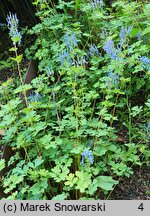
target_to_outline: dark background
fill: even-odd
[[[32,3],[32,0],[1,0],[0,3],[0,23],[6,23],[6,18],[9,13],[9,12],[16,13],[17,13],[17,17],[19,18],[19,22],[23,25],[32,25],[36,24],[37,21],[35,15],[36,10]]]
[[[9,14],[9,12],[16,13],[17,13],[17,17],[19,18],[19,23],[21,23],[21,25],[26,25],[31,26],[35,25],[38,21],[35,15],[36,9],[32,4],[33,0],[0,0],[0,23],[5,23],[6,21],[7,14]],[[113,0],[102,0],[104,1],[106,5],[111,6]],[[58,0],[53,0],[54,4],[57,4],[58,2]],[[71,0],[66,0],[64,1],[68,2]]]

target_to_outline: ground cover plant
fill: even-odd
[[[41,0],[35,0],[34,2],[40,22],[26,32],[35,38],[34,44],[26,49],[25,54],[19,52],[19,47],[23,39],[18,27],[18,16],[10,13],[7,17],[7,25],[12,43],[10,50],[10,56],[17,66],[19,74],[19,79],[10,79],[0,85],[0,102],[1,106],[0,115],[0,129],[4,131],[1,141],[1,145],[7,145],[12,149],[13,154],[7,164],[1,156],[0,171],[6,166],[10,168],[1,178],[1,184],[7,199],[52,199],[56,200],[71,199],[111,199],[111,193],[124,176],[129,177],[133,174],[135,166],[150,165],[150,100],[149,96],[150,88],[150,36],[150,4],[145,1],[114,1],[110,7],[106,2],[101,0],[86,0],[64,1],[60,0],[56,5],[53,1]],[[29,59],[34,59],[38,61],[39,67],[38,76],[29,84],[24,84],[21,63],[24,54]],[[27,91],[32,89],[32,93],[28,96]],[[22,104],[22,96],[25,102]],[[124,133],[120,138],[120,132]]]

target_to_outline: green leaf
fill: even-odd
[[[4,169],[5,167],[5,161],[6,160],[2,159],[0,161],[0,171]]]
[[[79,154],[81,154],[84,148],[84,146],[76,146],[78,147],[74,147],[70,152],[70,153],[78,155]]]
[[[35,122],[37,123],[33,124],[33,126],[28,129],[32,132],[33,132],[33,136],[37,136],[38,133],[46,128],[46,123],[41,121],[39,122]]]
[[[65,185],[69,185],[69,187],[73,187],[77,181],[79,179],[75,177],[73,173],[70,173],[66,178],[67,182],[66,180]]]
[[[105,154],[107,150],[108,149],[104,146],[96,146],[94,150],[94,154],[98,156],[100,156],[105,155]]]
[[[102,188],[102,189],[106,190],[110,191],[108,190],[113,190],[113,186],[119,183],[119,181],[113,180],[112,177],[108,176],[99,176],[96,178],[98,187]]]
[[[16,52],[18,48],[17,47],[13,47],[9,49],[9,51]]]
[[[20,41],[21,37],[19,36],[14,36],[13,38],[12,36],[12,41],[16,43],[18,43]]]
[[[44,161],[43,159],[42,161],[42,157],[38,157],[38,158],[34,160],[34,164],[35,168],[42,164]]]
[[[142,112],[143,107],[141,106],[136,106],[132,107],[131,111],[131,115],[134,117],[138,115],[138,114]]]
[[[55,149],[56,147],[55,142],[51,141],[53,137],[52,136],[50,133],[45,135],[38,141],[40,146],[46,148],[44,149],[49,149],[51,147]]]
[[[13,190],[16,186],[16,185],[21,183],[22,181],[23,183],[23,179],[24,177],[23,176],[19,176],[15,174],[16,175],[11,175],[10,178],[6,179],[4,179],[4,187],[7,187],[4,192],[7,193],[8,193]]]
[[[146,193],[148,195],[150,195],[150,190],[147,190]]]
[[[50,29],[54,30],[58,29],[62,29],[63,28],[63,24],[61,23],[62,24],[55,25],[50,27]]]
[[[14,91],[14,95],[15,94],[22,92],[22,93],[26,91],[31,89],[33,87],[29,84],[26,84],[22,86],[21,84],[18,88],[17,87]]]
[[[131,33],[130,31],[131,36],[135,37],[138,33],[139,31],[140,30],[136,28],[132,28]]]
[[[13,60],[17,62],[18,64],[22,61],[23,55],[21,55],[23,54],[19,55],[15,58],[10,58]]]
[[[67,198],[69,194],[67,193],[63,193],[61,194],[60,194],[52,198],[52,200],[63,200],[67,199]]]
[[[98,185],[97,184],[97,180],[95,178],[92,183],[88,188],[88,194],[92,195],[96,192]]]
[[[77,181],[76,179],[76,184],[75,188],[79,190],[80,190],[81,193],[84,193],[87,188],[91,185],[91,174],[87,173],[89,172],[76,171],[75,174],[78,179]]]
[[[46,189],[48,186],[47,179],[41,179],[41,181],[39,181],[33,185],[30,189],[30,192],[34,195],[42,193],[44,193]]]

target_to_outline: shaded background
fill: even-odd
[[[7,14],[9,14],[9,12],[16,13],[17,13],[17,17],[18,17],[21,24],[24,25],[32,25],[36,24],[37,20],[35,16],[36,9],[34,7],[32,3],[34,1],[30,0],[1,0],[0,3],[0,23],[5,23],[6,21]]]
[[[6,21],[7,14],[10,12],[15,13],[17,13],[17,17],[19,18],[19,23],[20,21],[21,25],[25,25],[32,26],[36,24],[37,23],[37,19],[35,15],[36,9],[32,4],[33,0],[0,0],[0,23],[5,23]],[[111,6],[113,0],[103,0],[103,3],[104,1],[106,5]],[[54,4],[57,4],[58,2],[58,0],[53,0]],[[64,1],[68,2],[71,0],[66,0]]]

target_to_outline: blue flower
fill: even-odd
[[[120,37],[121,39],[125,39],[126,35],[126,31],[124,27],[121,28]]]
[[[33,91],[31,95],[30,93],[29,100],[30,98],[30,102],[36,102],[34,101],[39,102],[40,101],[42,97],[40,93],[35,93],[35,91]]]
[[[112,40],[107,40],[109,41],[106,41],[103,47],[103,48],[105,51],[112,59],[117,60],[118,58],[115,47],[114,48],[114,44]]]
[[[146,129],[145,127],[146,131],[146,134],[148,138],[148,143],[150,147],[150,123],[149,121],[146,125]]]
[[[17,17],[16,14],[12,14],[10,12],[6,19],[7,23],[7,26],[9,30],[9,34],[13,41],[13,44],[16,44],[15,39],[18,43],[19,45],[21,42],[22,37],[19,31],[18,30],[18,26],[19,22]],[[17,41],[16,39],[17,37]]]
[[[95,44],[94,44],[90,46],[89,50],[89,54],[92,58],[95,54],[99,55],[99,53],[98,49]]]
[[[68,34],[65,34],[65,41],[68,47],[70,46],[70,38]]]
[[[70,37],[68,34],[65,34],[64,38],[65,36],[65,41],[68,49],[71,50],[75,47],[77,46],[77,39],[75,35],[75,34],[70,35]]]
[[[150,63],[150,59],[148,57],[144,56],[140,57],[139,59],[141,62],[143,66],[143,68],[148,69],[149,69]]]
[[[100,38],[104,39],[105,38],[106,38],[107,33],[105,29],[103,29],[100,35]]]
[[[76,58],[73,59],[73,65],[78,67],[79,66],[83,66],[83,67],[88,63],[88,59],[87,56],[85,56],[79,57],[77,54]]]
[[[59,53],[58,59],[60,62],[61,66],[63,66],[65,62],[69,63],[70,67],[72,64],[72,60],[70,56],[70,53],[69,52],[65,50],[66,51],[63,51],[60,55]]]
[[[93,9],[98,8],[100,8],[104,5],[103,0],[93,0],[92,4],[91,2],[90,4]]]
[[[61,67],[64,63],[64,58],[62,54],[59,54],[58,59],[61,65]]]
[[[53,74],[54,76],[54,72],[51,66],[50,67],[46,67],[45,69],[48,77],[52,76]]]
[[[141,33],[139,31],[136,36],[138,40],[141,40]]]
[[[109,73],[108,71],[108,78],[106,79],[106,83],[109,89],[110,89],[112,84],[113,84],[115,88],[117,88],[119,83],[119,75],[118,74],[114,74],[111,70]]]
[[[66,61],[70,66],[71,66],[73,62],[71,55],[71,52],[73,49],[74,48],[77,46],[77,39],[75,35],[75,34],[68,35],[68,32],[64,37],[66,45],[66,49],[60,54],[59,53],[58,59],[62,67],[62,64],[63,66]]]
[[[120,43],[121,48],[122,47],[126,38],[126,32],[124,27],[121,28],[120,36],[121,42]]]
[[[75,35],[76,34],[72,34],[71,36],[71,40],[73,44],[74,47],[78,46],[77,45],[77,39]]]
[[[149,133],[149,137],[150,136],[149,132],[150,134],[150,122],[148,122],[146,126],[146,131],[148,135]]]
[[[123,27],[121,29],[120,34],[120,38],[121,40],[120,43],[121,48],[125,42],[127,37],[130,33],[132,29],[132,26],[129,26],[127,29]]]
[[[90,162],[92,165],[94,162],[94,158],[90,150],[83,150],[85,151],[81,154],[82,160],[81,158],[81,163],[79,164],[83,165],[86,157]]]
[[[130,34],[133,27],[134,26],[129,26],[127,30],[126,28],[126,32],[128,36]]]

